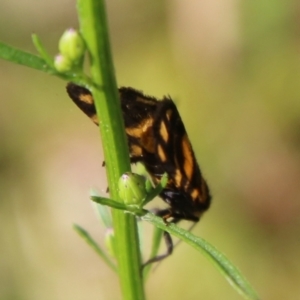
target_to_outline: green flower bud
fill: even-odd
[[[59,50],[62,55],[70,59],[70,61],[75,62],[79,60],[83,57],[85,50],[85,45],[84,41],[81,36],[76,30],[72,29],[67,29],[61,37],[59,41]]]
[[[147,195],[145,184],[146,179],[142,176],[134,173],[128,172],[123,174],[119,180],[119,195],[123,200],[126,205],[132,205],[139,206]]]
[[[62,55],[58,55],[55,57],[54,64],[54,65],[57,71],[62,73],[70,71],[72,68],[72,61],[68,58]]]

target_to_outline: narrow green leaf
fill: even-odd
[[[110,207],[96,203],[94,203],[96,209],[98,214],[99,215],[102,222],[106,229],[107,228],[112,228],[113,226],[113,225]],[[96,196],[94,197],[100,197],[98,192],[97,191],[93,189],[90,193],[90,197]]]
[[[127,205],[123,203],[115,201],[111,199],[103,197],[95,196],[91,196],[91,200],[101,205],[105,205],[118,210],[122,210],[130,213],[136,216],[142,216],[146,214],[147,212],[147,210],[146,210],[141,207],[134,205]]]
[[[117,268],[116,266],[110,259],[107,255],[104,250],[102,250],[100,246],[96,243],[86,230],[84,229],[80,226],[76,224],[74,224],[73,227],[76,232],[81,236],[92,249],[102,258],[113,271],[117,272]]]
[[[32,34],[32,41],[36,49],[42,58],[45,62],[50,68],[54,69],[54,66],[53,59],[48,53],[42,43],[40,39],[36,34]]]
[[[205,255],[218,269],[232,285],[245,299],[256,300],[260,299],[254,290],[248,282],[242,275],[238,269],[220,252],[213,246],[203,239],[192,234],[192,233],[181,228],[172,223],[166,225],[162,219],[158,217],[151,213],[148,213],[142,217],[142,220],[149,222],[163,230],[168,232],[173,235],[181,239]]]
[[[106,205],[116,209],[122,210],[126,210],[129,208],[126,205],[120,202],[118,202],[108,198],[96,196],[91,196],[91,200],[97,203],[102,205]]]
[[[38,56],[24,51],[11,46],[4,43],[0,42],[0,58],[14,63],[32,68],[61,78],[68,81],[71,81],[79,85],[90,87],[91,85],[91,81],[89,77],[85,75],[81,72],[72,72],[60,73],[55,69],[50,66],[54,63],[51,63],[49,67],[49,62],[47,62],[42,58]],[[36,46],[42,47],[39,41],[35,40]],[[46,51],[45,49],[39,48],[39,51]]]
[[[37,56],[27,52],[18,49],[8,45],[1,42],[0,43],[0,58],[22,65],[35,69],[48,73],[53,74],[57,73],[56,72],[56,71],[50,68],[45,61],[45,60]]]

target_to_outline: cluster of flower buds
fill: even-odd
[[[82,63],[86,47],[84,41],[79,32],[74,29],[67,29],[63,34],[59,41],[59,54],[55,58],[54,64],[57,71],[62,72],[68,72],[81,65]]]

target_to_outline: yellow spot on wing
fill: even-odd
[[[142,132],[142,128],[140,127],[128,127],[130,128],[126,128],[125,130],[128,135],[134,137],[139,138],[141,136]]]
[[[149,119],[146,119],[136,126],[134,127],[127,127],[125,130],[127,134],[133,137],[137,138],[141,138],[142,135],[152,126],[153,122],[153,120],[148,118]]]
[[[191,145],[188,138],[186,134],[185,134],[182,139],[182,148],[184,160],[184,164],[183,167],[186,175],[189,180],[191,180],[193,173],[194,166],[195,162],[192,152]]]
[[[131,156],[135,157],[139,157],[142,156],[142,148],[136,145],[131,145],[130,150],[130,152]]]
[[[166,160],[166,155],[161,145],[158,145],[157,150],[158,150],[158,154],[162,162],[165,162]]]
[[[90,94],[83,94],[79,95],[79,97],[80,101],[84,102],[88,104],[94,105],[94,101],[92,95]]]
[[[153,134],[152,126],[153,124],[153,119],[149,118],[145,119],[142,123],[135,127],[129,127],[125,129],[125,130],[128,135],[138,139],[139,143],[141,147],[142,148],[151,153],[154,153],[156,149],[155,148],[156,143]]]
[[[142,127],[143,132],[147,132],[150,127],[152,127],[153,123],[153,119],[151,118],[147,119],[146,120],[143,124]]]
[[[164,121],[161,121],[160,128],[160,134],[164,141],[167,142],[169,138],[169,135]]]
[[[155,153],[155,147],[156,143],[153,134],[152,126],[147,128],[147,132],[146,130],[141,137],[141,144],[143,148],[147,150],[147,151],[151,153]]]
[[[182,174],[179,169],[176,169],[174,179],[175,177],[175,186],[180,187],[181,185],[182,178]]]
[[[198,198],[199,196],[199,191],[197,189],[193,189],[193,190],[190,195],[191,195],[192,199],[194,200]]]

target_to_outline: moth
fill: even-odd
[[[122,87],[118,90],[128,143],[131,163],[142,163],[150,176],[155,186],[159,181],[165,172],[168,176],[168,181],[166,186],[160,193],[160,198],[168,204],[168,208],[157,211],[157,215],[161,216],[165,221],[177,223],[181,220],[186,220],[198,222],[201,216],[210,206],[211,198],[208,186],[202,175],[183,123],[176,106],[171,98],[166,96],[159,100],[153,97],[145,95],[141,92],[129,87]],[[92,94],[88,89],[69,82],[66,88],[69,96],[80,109],[97,125],[99,124]],[[169,234],[165,232],[164,235],[167,245],[167,253],[156,257],[149,260],[146,264],[158,261],[172,254],[173,246],[172,240]]]

